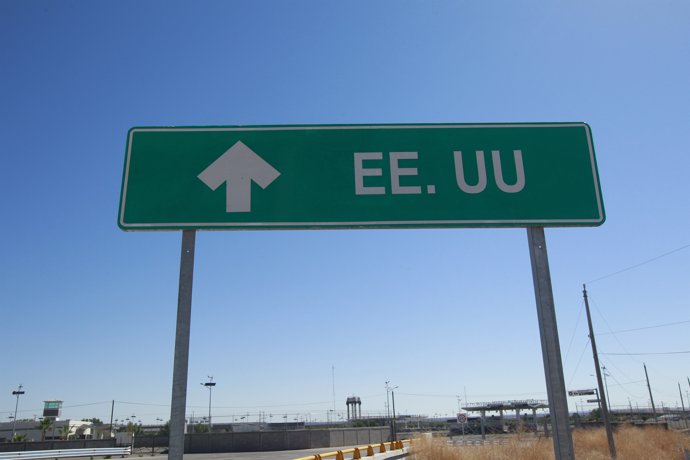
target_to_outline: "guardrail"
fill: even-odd
[[[380,459],[395,457],[395,458],[406,456],[411,442],[410,440],[402,440],[382,443],[378,444],[357,447],[307,456],[298,458],[293,460],[322,460],[326,458],[332,457],[336,460],[345,460],[345,455],[353,454],[351,458],[355,460],[367,457],[373,457]],[[392,454],[389,457],[386,453]]]
[[[66,458],[83,457],[108,456],[119,455],[123,457],[126,455],[131,455],[131,446],[126,447],[89,448],[75,449],[60,449],[52,450],[30,451],[4,452],[0,453],[0,460],[9,460],[24,459],[28,460],[37,459],[53,459]]]

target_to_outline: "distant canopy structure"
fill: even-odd
[[[357,419],[362,417],[361,412],[361,398],[354,396],[347,398],[346,402],[347,410],[347,420]],[[352,406],[352,414],[350,409]]]

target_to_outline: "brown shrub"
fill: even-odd
[[[487,444],[480,446],[451,446],[445,440],[433,439],[419,439],[414,442],[411,450],[413,460],[477,460],[481,459],[504,460],[554,460],[552,439],[523,434],[518,434],[501,445]],[[686,434],[655,427],[638,428],[630,426],[617,428],[614,436],[619,460],[683,460],[683,449],[690,449],[690,437]],[[606,460],[610,459],[605,429],[587,430],[578,429],[573,432],[575,455],[577,460]]]
[[[630,426],[625,426],[617,429],[614,434],[616,448],[619,460],[646,460],[683,459],[683,449],[690,449],[690,437],[684,434],[653,426],[641,428]],[[576,458],[584,460],[610,459],[605,429],[597,430],[575,430],[573,436],[575,447]]]

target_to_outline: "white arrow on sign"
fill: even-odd
[[[226,182],[226,212],[251,212],[251,181],[256,182],[263,190],[281,174],[276,169],[264,160],[242,142],[238,141],[203,171],[197,177],[211,189],[216,190],[222,183]]]

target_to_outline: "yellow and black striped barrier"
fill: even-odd
[[[345,460],[345,454],[349,455],[352,454],[352,459],[360,459],[368,457],[373,457],[378,454],[397,451],[402,451],[410,445],[411,440],[401,440],[356,447],[302,457],[293,460],[321,460],[329,458],[335,458],[335,460]]]

